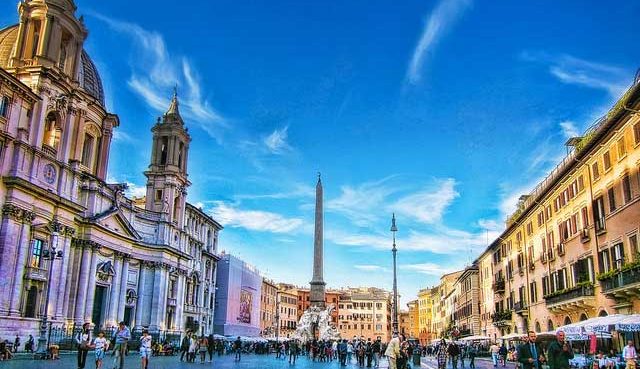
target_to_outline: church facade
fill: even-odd
[[[75,16],[76,6],[72,0],[23,0],[18,5],[18,24],[0,30],[0,253],[0,336],[37,334],[44,313],[54,327],[73,327],[88,322],[98,329],[109,329],[123,320],[136,331],[146,327],[153,332],[179,334],[188,329],[204,334],[213,333],[217,245],[221,225],[201,210],[187,202],[189,146],[191,139],[179,111],[179,102],[175,93],[167,111],[152,128],[153,144],[149,167],[144,173],[147,179],[147,195],[140,200],[125,197],[126,184],[107,184],[106,179],[112,135],[120,124],[118,116],[106,111],[100,74],[83,46],[88,33],[82,19]]]

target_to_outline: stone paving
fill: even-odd
[[[258,355],[248,354],[243,356],[240,362],[235,362],[233,354],[219,357],[215,356],[212,363],[199,364],[199,359],[194,363],[179,362],[179,357],[152,357],[148,369],[184,369],[188,368],[195,369],[203,368],[228,369],[278,369],[282,368],[291,369],[337,369],[342,368],[353,369],[360,368],[357,364],[353,363],[341,368],[338,361],[325,363],[313,362],[303,356],[299,357],[295,365],[290,365],[287,360],[276,359],[274,355]],[[76,356],[71,354],[63,354],[61,360],[51,361],[37,361],[28,359],[24,357],[8,361],[0,362],[0,369],[72,369],[77,368]],[[126,357],[124,369],[136,369],[140,368],[139,356],[134,352]],[[94,369],[94,356],[90,351],[87,361],[86,369]],[[112,369],[112,357],[108,355],[103,363],[103,369]],[[388,367],[386,360],[382,359],[380,369]]]
[[[484,358],[475,358],[475,369],[494,369],[493,365],[490,359]],[[421,361],[421,367],[428,369],[438,369],[437,362],[434,357],[423,357]],[[460,360],[458,363],[457,369],[470,369],[469,364],[469,359],[464,359],[464,366],[461,365]],[[515,363],[509,361],[504,368],[501,364],[496,369],[515,369]],[[450,360],[447,364],[447,369],[453,369]]]

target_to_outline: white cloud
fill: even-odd
[[[392,204],[390,208],[395,210],[399,214],[414,218],[421,222],[429,224],[440,222],[445,211],[453,201],[459,194],[455,189],[455,179],[449,178],[442,180],[438,180],[435,185],[435,189],[430,187],[426,190],[404,197]]]
[[[287,141],[288,135],[288,125],[280,129],[275,129],[271,134],[264,138],[263,142],[269,151],[273,154],[281,154],[285,152],[292,150]]]
[[[560,126],[562,130],[564,137],[568,139],[574,137],[578,137],[581,135],[575,123],[571,121],[564,121],[559,123]]]
[[[136,141],[135,139],[125,132],[119,129],[113,131],[113,142],[132,143]]]
[[[373,272],[383,271],[387,269],[378,265],[368,265],[364,264],[366,265],[355,265],[353,266],[354,268],[362,271]]]
[[[416,264],[408,264],[400,265],[399,268],[402,271],[406,270],[428,275],[433,276],[441,276],[458,270],[458,268],[447,267],[433,263],[418,263]]]
[[[131,75],[128,83],[129,87],[141,97],[150,107],[159,112],[163,112],[168,108],[171,96],[170,91],[176,85],[180,86],[179,95],[182,108],[181,112],[187,120],[192,120],[196,123],[212,137],[219,138],[221,128],[227,127],[226,120],[202,97],[201,86],[197,74],[190,62],[185,58],[170,54],[166,46],[164,39],[160,33],[147,30],[135,24],[113,19],[99,14],[92,15],[108,24],[111,29],[130,36],[132,40],[133,54],[131,64]]]
[[[412,230],[407,231],[408,236],[399,236],[396,241],[397,246],[399,250],[411,252],[429,252],[437,254],[441,254],[458,255],[463,254],[476,256],[479,251],[484,249],[487,245],[487,239],[492,240],[496,238],[501,233],[497,230],[483,230],[476,232],[471,232],[448,228],[443,226],[440,226],[428,233],[420,232]],[[357,247],[370,248],[378,250],[390,250],[392,243],[391,235],[367,234],[355,234],[344,232],[333,231],[326,234],[328,240],[338,245]]]
[[[216,201],[210,214],[217,220],[226,226],[264,232],[281,233],[286,233],[297,232],[305,230],[306,228],[303,220],[298,218],[287,218],[279,214],[270,212],[254,210],[243,210],[236,207],[220,201]]]
[[[572,84],[606,91],[614,98],[618,98],[626,89],[629,85],[632,74],[628,71],[619,67],[606,64],[589,61],[565,54],[557,55],[551,55],[546,53],[534,52],[523,52],[522,57],[525,61],[539,62],[548,65],[549,73],[562,82],[566,84]]]
[[[398,190],[398,187],[389,186],[388,181],[393,177],[388,177],[378,181],[364,183],[356,187],[346,185],[341,187],[341,195],[337,198],[327,201],[324,208],[328,211],[339,213],[350,219],[355,225],[362,226],[368,226],[380,217],[380,210],[389,196]]]
[[[129,181],[123,181],[111,176],[107,176],[107,183],[113,184],[118,183],[126,184],[127,188],[124,192],[127,197],[132,198],[138,198],[146,196],[146,186],[137,184]]]
[[[426,23],[421,37],[413,53],[407,73],[407,81],[412,84],[416,84],[420,81],[422,68],[426,54],[432,50],[435,45],[444,34],[471,4],[471,0],[441,0],[435,7]]]

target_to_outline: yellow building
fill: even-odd
[[[409,336],[410,338],[410,318],[409,311],[407,310],[401,310],[398,314],[398,332],[408,338]]]
[[[339,305],[338,330],[343,338],[350,338],[354,336],[369,338],[374,339],[379,335],[385,343],[391,338],[392,327],[391,326],[392,319],[391,314],[391,293],[387,291],[373,287],[363,287],[359,288],[352,288],[341,290]]]
[[[437,287],[431,288],[421,289],[418,293],[418,336],[420,343],[423,345],[431,341],[433,305],[434,295],[437,290]]]
[[[458,330],[461,337],[476,335],[480,335],[480,310],[478,304],[480,299],[479,276],[478,266],[474,264],[464,270],[456,281],[454,286],[455,292],[454,325]]]
[[[288,337],[296,331],[298,319],[297,306],[298,300],[298,296],[295,290],[281,290],[277,292],[277,308],[278,314],[275,319],[279,322],[279,330],[278,335],[281,337]]]
[[[569,323],[614,313],[640,313],[640,301],[634,297],[640,290],[638,246],[638,228],[640,224],[640,185],[639,181],[640,145],[640,80],[636,79],[634,84],[606,115],[586,131],[583,136],[570,139],[567,143],[571,151],[530,194],[522,196],[516,212],[508,220],[506,229],[478,259],[482,281],[492,279],[491,290],[486,282],[481,283],[482,299],[486,309],[482,312],[485,319],[490,312],[496,336],[533,329],[537,331],[547,331]]]
[[[277,287],[274,282],[263,278],[262,284],[260,310],[261,310],[260,317],[260,324],[261,336],[266,337],[275,337],[276,322],[275,318],[276,314],[276,309]]]
[[[414,300],[407,303],[408,309],[409,318],[408,337],[415,338],[419,338],[419,313],[418,300]]]

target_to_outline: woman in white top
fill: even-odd
[[[77,346],[78,348],[77,361],[78,365],[78,369],[85,369],[86,359],[87,355],[90,348],[91,339],[90,324],[88,323],[84,323],[81,330],[76,337]]]

